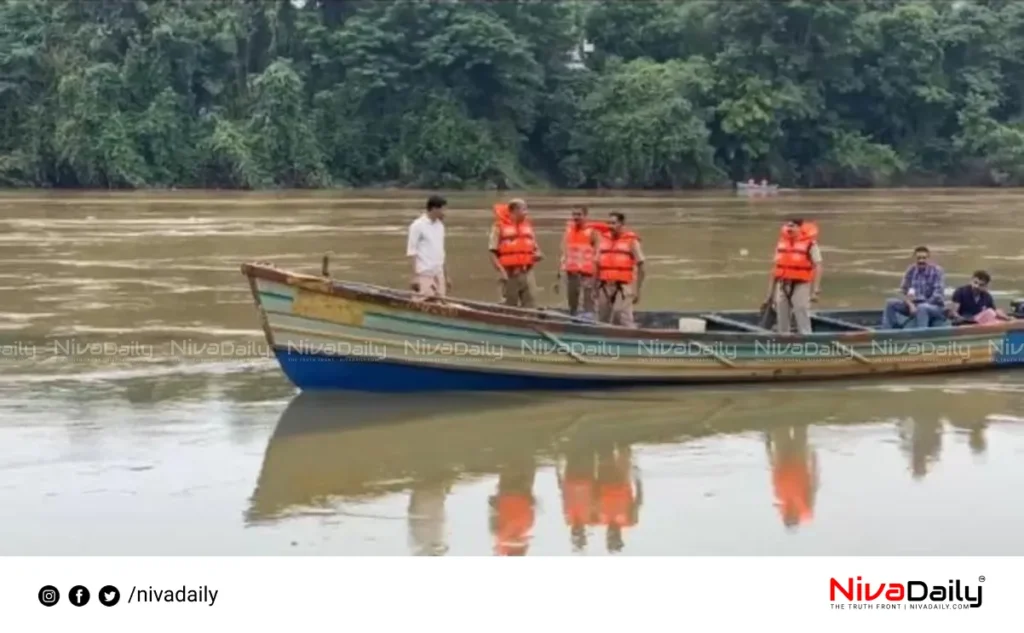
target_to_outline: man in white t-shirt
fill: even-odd
[[[410,224],[408,235],[407,256],[412,260],[414,277],[413,288],[422,296],[433,296],[444,297],[451,288],[451,283],[446,271],[445,260],[445,238],[444,215],[447,202],[442,196],[434,195],[427,200],[425,213]]]

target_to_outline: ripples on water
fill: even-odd
[[[94,554],[280,553],[487,554],[504,540],[506,553],[762,554],[1020,553],[1016,535],[1024,522],[1000,496],[1021,475],[1024,381],[1012,374],[783,389],[680,390],[607,394],[313,399],[295,396],[266,349],[239,263],[253,258],[314,272],[322,252],[333,252],[333,270],[383,285],[405,285],[404,230],[422,204],[421,196],[351,199],[211,195],[207,197],[0,197],[4,304],[0,309],[0,509],[7,553]],[[596,216],[621,208],[642,234],[651,265],[647,307],[742,308],[759,304],[778,221],[793,212],[821,218],[826,260],[825,305],[875,305],[897,285],[912,246],[926,242],[957,284],[978,267],[990,268],[998,298],[1024,296],[1024,257],[1012,209],[1022,201],[1018,194],[868,193],[768,198],[629,196],[531,198],[544,249],[553,261],[567,205],[585,201]],[[482,259],[491,201],[453,195],[448,231],[459,294],[491,299],[495,285]],[[519,498],[533,501],[532,514],[508,515]],[[627,526],[608,529],[617,511]]]

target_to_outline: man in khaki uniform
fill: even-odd
[[[595,231],[594,243],[597,254],[596,269],[597,288],[596,293],[598,321],[628,327],[636,327],[633,312],[633,305],[639,302],[642,286],[645,278],[644,257],[638,236],[626,228],[624,214],[616,212],[610,215],[610,235],[605,236]]]
[[[509,218],[496,221],[491,230],[488,247],[491,254],[492,263],[499,275],[504,303],[510,307],[535,308],[536,281],[533,271],[533,266],[544,258],[535,239],[532,225],[527,216],[527,206],[524,200],[514,199],[508,203]]]
[[[798,334],[812,334],[811,306],[818,301],[822,274],[822,258],[817,241],[817,226],[798,217],[787,221],[784,225],[777,243],[768,294],[763,307],[774,305],[777,317],[776,328],[779,333],[788,334],[791,330],[791,321],[795,321]]]
[[[594,260],[596,255],[593,243],[594,230],[587,223],[588,209],[585,205],[573,208],[571,218],[562,240],[562,252],[559,270],[553,292],[558,293],[563,271],[566,277],[566,291],[569,314],[574,316],[578,314],[581,305],[584,314],[593,319],[594,305]]]

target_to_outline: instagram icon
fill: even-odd
[[[48,585],[41,588],[38,593],[38,599],[43,606],[50,607],[58,603],[60,599],[60,594],[56,587]]]

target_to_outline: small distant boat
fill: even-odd
[[[770,194],[777,193],[780,187],[776,184],[767,184],[744,182],[736,182],[735,185],[738,192],[764,194]]]
[[[349,390],[379,392],[595,389],[644,385],[755,383],[900,376],[1024,365],[1024,320],[960,327],[940,327],[918,330],[878,330],[880,310],[844,310],[816,312],[813,335],[780,335],[760,326],[761,316],[757,311],[637,312],[638,330],[588,322],[554,309],[531,310],[460,299],[418,300],[412,292],[284,270],[263,262],[242,265],[260,314],[265,335],[287,377],[301,390]]]

